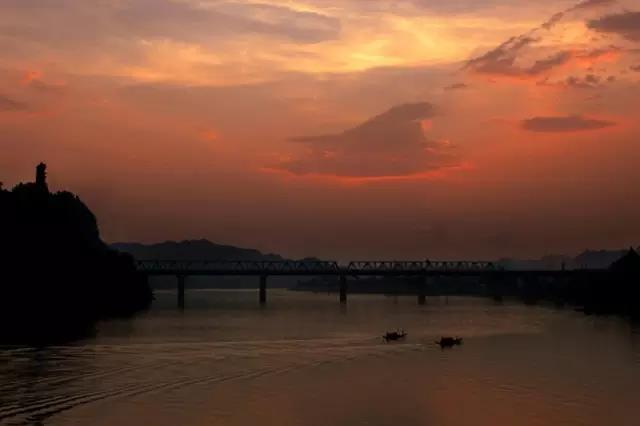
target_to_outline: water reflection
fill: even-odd
[[[0,349],[0,424],[99,425],[203,425],[249,425],[259,420],[264,425],[436,424],[441,425],[570,425],[633,424],[639,413],[635,390],[640,377],[639,328],[620,319],[588,317],[572,311],[471,299],[429,299],[426,306],[418,306],[414,297],[352,296],[346,309],[331,296],[273,291],[266,309],[259,309],[253,292],[190,292],[184,313],[173,308],[175,294],[160,294],[154,310],[134,320],[102,323],[97,338],[73,345],[41,349]],[[464,335],[464,345],[443,352],[433,341],[443,335]],[[384,344],[380,336],[384,331],[403,327],[410,332],[407,341]]]

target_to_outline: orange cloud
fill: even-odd
[[[32,81],[41,79],[42,77],[42,73],[38,71],[29,70],[24,72],[20,82],[23,86],[25,86],[29,85]]]
[[[574,58],[577,64],[585,68],[591,67],[598,63],[604,62],[609,63],[614,63],[618,61],[621,56],[622,49],[614,46],[610,46],[576,54]]]
[[[42,92],[60,92],[67,85],[62,82],[45,82],[43,79],[44,73],[37,71],[33,70],[29,70],[24,72],[20,80],[20,84],[25,87],[29,87]]]

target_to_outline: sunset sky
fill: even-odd
[[[640,0],[254,0],[0,0],[0,180],[9,188],[20,181],[32,180],[36,163],[47,161],[51,188],[75,191],[97,215],[104,240],[153,242],[199,238],[297,257],[314,255],[331,259],[395,258],[488,259],[504,256],[532,257],[552,253],[574,254],[587,248],[619,248],[640,244]]]

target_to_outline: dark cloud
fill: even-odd
[[[440,0],[392,0],[388,1],[382,0],[359,0],[360,3],[364,4],[369,8],[377,10],[396,11],[401,9],[397,6],[403,3],[409,3],[415,7],[437,13],[450,14],[461,14],[478,12],[493,11],[507,7],[522,8],[522,2],[515,1],[495,0],[448,0],[444,1]],[[557,0],[539,0],[536,5],[546,4],[550,9],[557,5]],[[320,5],[324,5],[328,0],[315,0],[316,4]]]
[[[554,15],[548,20],[544,23],[543,23],[541,27],[545,29],[549,30],[553,27],[564,18],[565,13],[563,12],[559,12]]]
[[[583,77],[569,76],[565,82],[566,86],[573,88],[584,89],[593,89],[598,87],[602,79],[598,75],[589,74]]]
[[[535,117],[521,121],[521,127],[525,130],[535,132],[548,132],[552,133],[597,130],[609,127],[614,126],[614,122],[589,118],[578,115],[572,115],[568,116]]]
[[[529,78],[539,76],[550,71],[556,67],[567,63],[573,58],[573,53],[569,51],[564,51],[556,53],[546,58],[538,60],[528,66],[521,66],[516,64],[518,57],[518,53],[525,47],[535,42],[537,40],[528,36],[522,36],[517,38],[513,38],[495,49],[480,57],[471,60],[466,64],[465,69],[478,73],[483,74],[513,77],[520,78]]]
[[[555,87],[577,89],[595,89],[603,87],[605,82],[612,83],[616,81],[616,77],[612,75],[605,77],[590,73],[583,76],[569,76],[562,80],[558,81],[552,81],[548,78],[538,82],[538,86]]]
[[[7,112],[24,111],[28,109],[27,104],[19,101],[14,100],[0,94],[0,112]]]
[[[568,63],[572,58],[572,53],[568,51],[562,51],[564,52],[559,52],[545,59],[539,60],[534,63],[531,67],[525,70],[527,75],[535,76],[548,71],[558,66]]]
[[[528,36],[520,36],[518,37],[513,37],[494,49],[476,58],[469,60],[465,66],[465,69],[474,71],[479,73],[492,74],[497,73],[502,74],[507,70],[513,69],[518,52],[526,46],[536,41],[536,39]]]
[[[618,34],[632,41],[640,41],[640,12],[627,11],[619,14],[608,15],[588,22],[588,27],[596,31],[603,33],[607,33]]]
[[[455,83],[445,87],[446,92],[447,91],[456,90],[467,89],[469,86],[467,84],[463,83]]]
[[[601,7],[610,5],[615,4],[618,0],[584,0],[568,10],[569,11],[573,11],[583,9],[589,9]]]
[[[565,17],[568,13],[584,10],[597,8],[614,4],[618,1],[616,0],[585,0],[562,12],[559,12],[555,14],[549,19],[544,23],[541,26],[542,29],[550,30]]]
[[[539,42],[545,35],[546,31],[550,30],[563,20],[568,15],[582,10],[595,8],[613,4],[617,0],[584,0],[576,5],[555,14],[538,27],[532,29],[526,33],[512,38],[481,56],[472,59],[467,62],[464,69],[483,74],[521,78],[537,77],[550,71],[554,68],[568,63],[575,55],[572,51],[562,51],[541,59],[529,65],[519,65],[518,61],[522,51]],[[584,59],[597,59],[602,55],[607,53],[616,47],[612,47],[601,51],[596,50],[589,53],[594,56],[583,56]]]
[[[575,5],[565,10],[565,11],[554,14],[551,18],[541,25],[541,28],[548,30],[552,28],[563,19],[569,13],[578,11],[582,10],[593,9],[614,4],[618,1],[616,0],[585,0]]]
[[[584,0],[574,6],[569,8],[562,12],[559,12],[555,14],[549,19],[544,23],[541,26],[542,29],[550,30],[558,23],[568,14],[574,12],[580,11],[582,10],[593,9],[610,5],[615,4],[618,0]]]
[[[308,151],[298,158],[278,164],[278,168],[298,175],[311,174],[331,175],[346,177],[369,177],[406,176],[435,170],[456,164],[456,157],[448,143],[432,141],[426,138],[422,122],[436,115],[434,108],[430,103],[418,103],[398,106],[365,122],[358,126],[341,133],[310,137],[296,138],[292,141],[308,145]]]
[[[526,49],[541,40],[535,35],[539,29],[535,29],[524,35],[512,38],[496,48],[479,57],[469,60],[463,69],[481,74],[519,78],[532,78],[544,76],[556,68],[569,63],[574,59],[594,62],[617,54],[623,50],[613,45],[596,49],[579,51],[570,50],[560,51],[528,64],[520,64],[522,56],[526,56]],[[556,14],[540,28],[549,28],[562,18],[561,14]],[[528,49],[530,53],[534,49]]]
[[[482,74],[523,78],[537,77],[550,71],[557,66],[563,65],[571,60],[573,56],[572,51],[565,51],[557,52],[545,58],[539,59],[528,65],[519,64],[518,59],[523,51],[541,40],[542,36],[542,30],[549,30],[564,18],[565,14],[573,10],[572,8],[562,12],[556,13],[539,27],[519,36],[511,38],[499,46],[480,56],[469,60],[465,65],[464,69]]]

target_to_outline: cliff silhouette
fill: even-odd
[[[81,337],[92,331],[96,321],[105,318],[130,315],[149,306],[152,300],[152,294],[145,276],[137,271],[132,257],[110,248],[101,240],[95,216],[77,196],[67,191],[50,193],[46,181],[46,166],[41,164],[37,167],[35,183],[19,183],[11,191],[0,189],[0,286],[2,293],[0,300],[0,343],[47,342]]]

